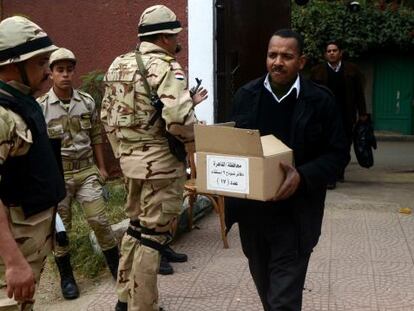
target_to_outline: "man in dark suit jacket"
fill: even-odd
[[[299,73],[306,61],[303,51],[303,40],[300,35],[289,29],[277,31],[270,39],[267,55],[267,75],[246,84],[237,91],[234,98],[232,118],[240,128],[260,129],[261,135],[273,134],[291,148],[294,153],[295,167],[285,163],[280,164],[285,173],[285,179],[279,190],[275,188],[275,195],[272,201],[264,202],[243,199],[229,198],[226,203],[226,220],[228,230],[234,222],[238,222],[243,251],[249,262],[249,267],[265,311],[288,310],[301,310],[302,293],[310,255],[320,236],[326,191],[326,185],[333,180],[348,161],[349,155],[340,117],[332,95],[328,90],[302,78]]]
[[[311,71],[311,79],[317,83],[326,86],[331,90],[335,97],[336,102],[342,115],[342,119],[345,132],[347,138],[349,151],[352,143],[352,138],[353,128],[357,119],[357,115],[362,122],[367,120],[365,99],[363,87],[363,75],[355,64],[343,61],[342,58],[343,53],[341,47],[338,42],[332,41],[326,44],[324,57],[325,56],[326,62],[315,66]],[[338,178],[339,182],[344,180],[344,172],[341,173]],[[330,188],[334,188],[336,184],[332,184]]]

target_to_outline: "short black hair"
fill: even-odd
[[[160,37],[165,36],[169,37],[172,36],[177,35],[175,34],[162,33],[158,33],[153,35],[143,36],[139,37],[140,41],[143,42],[150,42],[152,43],[158,40]]]
[[[325,45],[324,51],[326,52],[327,47],[330,45],[335,45],[340,51],[342,50],[342,46],[339,41],[335,40],[329,40],[331,41],[327,41]]]
[[[157,33],[159,34],[156,34],[144,36],[139,37],[139,40],[142,42],[151,42],[151,43],[155,41],[159,38],[161,34]]]
[[[299,33],[291,29],[281,29],[274,32],[275,33],[271,36],[278,36],[282,38],[292,38],[296,40],[299,53],[299,55],[303,55],[304,45],[304,41],[303,36]]]

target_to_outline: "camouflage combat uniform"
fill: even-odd
[[[25,219],[22,208],[14,206],[5,209],[9,222],[11,232],[17,243],[20,250],[32,268],[37,285],[47,257],[52,248],[54,209],[51,208]],[[31,132],[22,118],[17,114],[10,110],[0,107],[0,165],[3,165],[8,158],[25,155],[29,150],[33,141]],[[28,311],[32,310],[32,304],[27,302],[18,306],[17,301],[7,298],[5,278],[5,265],[0,257],[0,311],[13,311],[15,310]],[[23,93],[27,94],[29,90],[26,86],[17,82],[8,83]]]
[[[30,94],[41,86],[42,82],[41,78],[47,74],[45,60],[51,52],[57,49],[46,33],[36,24],[21,15],[2,19],[0,23],[0,96],[0,186],[2,238],[5,242],[0,248],[0,311],[32,311],[34,302],[31,289],[38,284],[47,256],[51,249],[54,226],[55,205],[65,196],[64,182],[60,173],[56,154],[47,136],[44,118],[35,100]],[[6,282],[15,283],[9,290],[14,299],[8,299]],[[33,277],[21,274],[29,267],[33,273]],[[24,66],[26,61],[32,65]],[[20,251],[15,250],[16,245]],[[36,61],[30,62],[36,57]],[[7,65],[9,70],[5,70]]]
[[[179,214],[182,206],[183,188],[185,180],[185,165],[171,154],[165,134],[166,129],[184,143],[193,141],[193,124],[197,121],[194,113],[192,100],[188,90],[185,75],[177,60],[157,45],[147,42],[142,42],[139,47],[145,67],[148,71],[147,81],[163,102],[162,118],[158,118],[152,126],[149,122],[157,112],[151,104],[138,69],[134,51],[120,56],[114,60],[105,76],[105,95],[102,103],[101,118],[115,154],[120,160],[120,164],[127,181],[128,195],[125,211],[131,220],[130,232],[141,231],[141,241],[148,240],[164,245],[170,240],[168,233],[173,221]],[[128,301],[128,310],[158,310],[157,272],[159,267],[160,255],[156,249],[139,243],[131,234],[123,237],[119,267],[117,288],[119,301]]]
[[[102,181],[99,171],[94,162],[94,157],[92,145],[103,143],[100,133],[101,129],[93,98],[87,93],[74,89],[70,103],[62,103],[51,88],[47,93],[37,99],[42,108],[47,124],[49,138],[62,138],[62,146],[61,151],[67,195],[57,208],[67,231],[71,230],[71,221],[72,217],[71,204],[74,198],[80,203],[84,210],[87,221],[95,233],[99,244],[103,252],[116,246],[116,240],[105,213],[105,204],[102,194]],[[55,252],[56,257],[61,257],[69,253],[69,246],[62,246],[56,245]]]

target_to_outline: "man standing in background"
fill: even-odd
[[[355,64],[348,62],[342,60],[343,52],[339,43],[335,41],[331,41],[326,44],[324,55],[326,62],[315,66],[311,71],[311,79],[317,83],[325,86],[331,90],[335,97],[336,104],[337,104],[341,114],[344,128],[347,139],[349,153],[351,150],[353,135],[353,129],[357,120],[357,116],[362,121],[367,121],[366,107],[363,84],[363,75]],[[337,181],[344,182],[344,170],[339,175]],[[334,189],[337,183],[331,183],[327,185],[329,189]]]

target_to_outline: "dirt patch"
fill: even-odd
[[[37,291],[35,309],[38,310],[43,310],[42,306],[51,306],[65,301],[61,294],[60,285],[60,278],[53,258],[49,257],[45,266]],[[91,291],[95,288],[95,281],[81,276],[75,273],[75,277],[78,285],[80,289],[81,295],[84,295]]]

